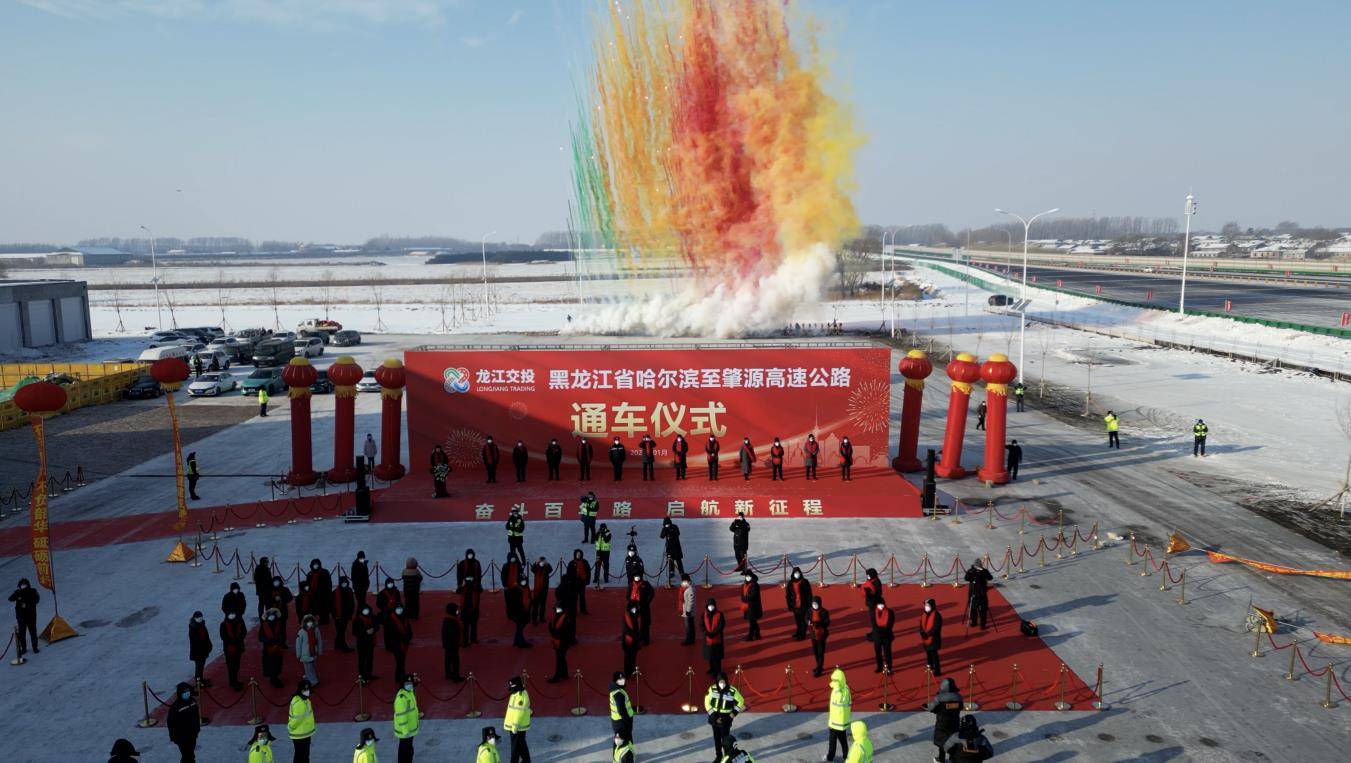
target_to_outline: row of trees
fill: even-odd
[[[1270,236],[1282,234],[1288,234],[1294,237],[1320,241],[1336,240],[1341,234],[1336,230],[1324,227],[1305,228],[1295,221],[1282,221],[1273,228],[1263,228],[1243,227],[1237,222],[1232,221],[1224,224],[1219,233],[1231,239],[1244,236]]]

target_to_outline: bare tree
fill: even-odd
[[[230,332],[230,325],[226,316],[226,275],[224,269],[219,269],[217,275],[217,295],[218,307],[220,311],[220,320],[222,331]]]
[[[1052,340],[1052,336],[1051,332],[1054,327],[1049,325],[1042,325],[1038,338],[1040,350],[1040,368],[1038,390],[1039,400],[1044,398],[1046,388],[1047,362],[1047,356]]]
[[[171,290],[165,289],[163,292],[163,297],[166,305],[170,313],[171,319],[171,326],[174,330],[178,328],[174,306],[172,298]]]
[[[123,300],[123,296],[120,289],[113,289],[110,295],[113,309],[114,308],[117,319],[117,331],[121,333],[125,332],[122,313]],[[0,270],[0,279],[4,273]]]
[[[376,332],[383,332],[387,330],[385,324],[383,324],[381,311],[383,302],[382,286],[378,282],[371,285],[376,313]]]
[[[280,321],[279,312],[280,294],[277,286],[279,279],[279,268],[273,265],[268,272],[268,278],[270,286],[269,293],[270,302],[274,313],[274,331],[282,331],[282,326]]]
[[[327,269],[322,272],[321,277],[322,281],[321,294],[324,306],[324,320],[330,320],[330,308],[332,304],[332,288],[331,283],[333,279],[333,273],[331,269]]]
[[[440,316],[440,323],[437,329],[442,333],[450,333],[450,326],[447,321],[447,309],[450,303],[451,297],[449,285],[443,285],[439,295],[438,303]]]

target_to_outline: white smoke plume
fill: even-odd
[[[804,251],[786,256],[774,271],[764,275],[737,280],[708,282],[695,278],[681,291],[668,294],[654,294],[637,301],[605,306],[585,314],[566,329],[564,333],[610,334],[635,334],[668,337],[732,338],[767,330],[776,330],[791,322],[804,306],[818,303],[836,263],[835,256],[825,244],[817,244]]]

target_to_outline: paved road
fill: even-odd
[[[1194,309],[1223,312],[1225,299],[1232,300],[1234,314],[1323,326],[1338,326],[1341,312],[1351,310],[1351,290],[1326,287],[1295,287],[1275,284],[1189,279],[1187,285],[1187,306]],[[1175,275],[1110,273],[1033,266],[1029,268],[1029,279],[1035,275],[1038,284],[1054,286],[1057,279],[1063,280],[1063,287],[1092,294],[1097,285],[1102,285],[1102,296],[1144,304],[1177,308],[1181,280]],[[1152,299],[1146,296],[1152,290]]]

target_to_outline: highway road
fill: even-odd
[[[1351,311],[1351,283],[1346,288],[1289,286],[1270,283],[1236,282],[1189,278],[1187,284],[1187,308],[1223,312],[1225,300],[1232,300],[1232,314],[1322,326],[1339,326],[1342,311]],[[1121,300],[1176,309],[1179,301],[1180,280],[1176,275],[1111,273],[1031,266],[1029,270],[1029,280],[1035,275],[1038,285],[1055,286],[1058,278],[1065,288],[1094,295],[1096,285],[1102,287],[1101,296]]]

